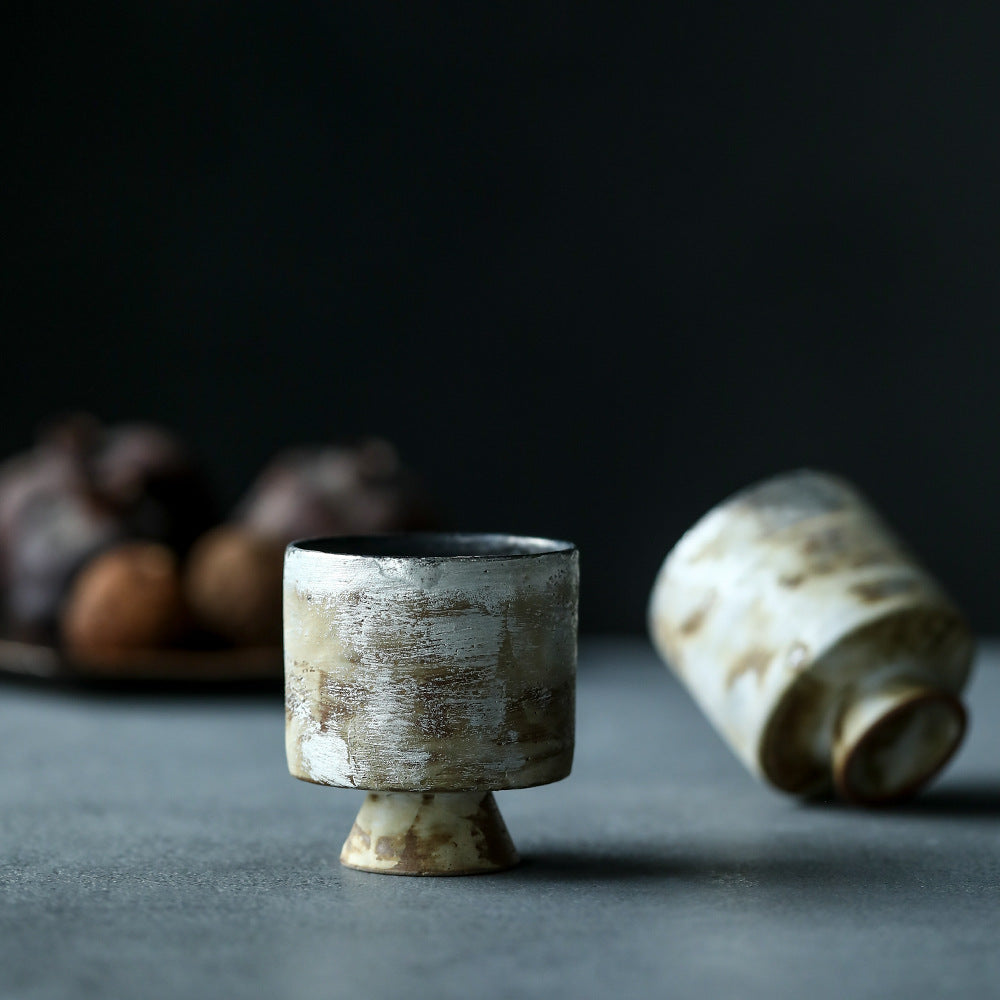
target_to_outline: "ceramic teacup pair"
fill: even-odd
[[[554,782],[569,774],[573,756],[579,554],[570,542],[499,535],[431,534],[323,539],[293,543],[286,554],[284,595],[287,757],[292,774],[309,782],[370,791],[340,856],[348,867],[399,874],[461,874],[501,870],[518,861],[491,792]],[[747,767],[782,791],[810,795],[834,787],[847,799],[876,803],[911,793],[943,766],[962,739],[966,715],[957,697],[967,678],[974,649],[968,627],[949,599],[852,486],[829,474],[799,471],[749,488],[711,511],[685,535],[666,559],[653,589],[648,618],[655,645]]]

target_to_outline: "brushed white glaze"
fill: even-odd
[[[456,790],[519,787],[554,780],[568,772],[572,753],[572,697],[576,659],[577,554],[573,551],[557,551],[527,558],[396,558],[343,555],[290,547],[285,566],[286,741],[291,772],[318,783],[389,790]]]

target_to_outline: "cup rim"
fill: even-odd
[[[534,559],[555,555],[569,555],[577,551],[575,544],[564,540],[504,533],[448,532],[401,532],[361,535],[325,536],[300,539],[289,544],[287,552],[297,551],[346,558],[373,560],[404,560],[425,562],[488,561]]]

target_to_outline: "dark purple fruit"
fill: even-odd
[[[414,530],[432,527],[434,519],[425,492],[414,475],[402,465],[392,444],[381,439],[367,439],[353,445],[302,447],[290,449],[277,455],[262,472],[237,510],[237,517],[254,532],[286,544],[294,539],[310,536],[375,533]]]

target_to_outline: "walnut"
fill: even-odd
[[[194,546],[189,556],[184,575],[184,589],[187,600],[198,622],[208,630],[239,645],[265,645],[281,643],[283,545],[274,539],[262,537],[240,525],[223,525],[208,532]]]
[[[64,646],[71,654],[89,655],[126,650],[156,648],[170,645],[182,636],[189,621],[183,597],[180,569],[176,555],[162,544],[146,542],[126,542],[109,549],[86,564],[74,581],[61,614],[61,633]]]

